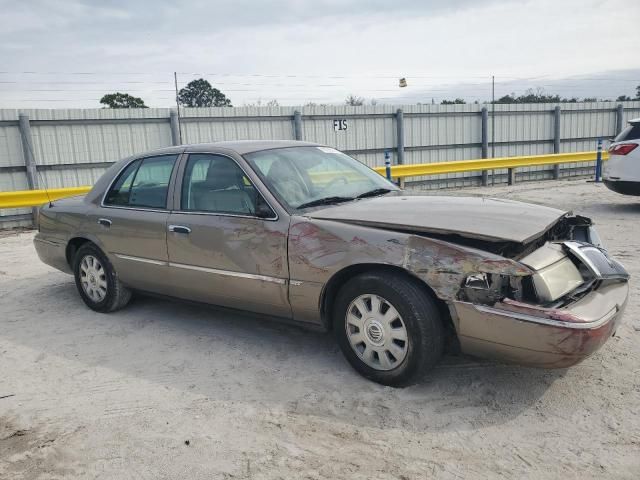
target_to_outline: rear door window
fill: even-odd
[[[169,181],[178,155],[164,155],[166,156],[149,157],[132,162],[122,173],[110,190],[105,199],[105,204],[110,205],[162,209],[166,209]]]
[[[632,123],[622,130],[620,134],[614,139],[615,142],[636,140],[640,140],[640,123]]]

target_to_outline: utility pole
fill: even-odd
[[[178,96],[178,91],[177,72],[174,72],[175,97],[176,101],[177,113],[178,125],[179,137],[179,141],[181,145],[182,143],[181,119],[180,112],[180,108]]]
[[[492,138],[491,157],[495,159],[495,76],[492,75],[492,128],[491,126],[492,134]],[[492,185],[494,185],[495,179],[494,170],[492,170]]]

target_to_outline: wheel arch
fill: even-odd
[[[336,297],[340,289],[344,285],[352,278],[363,273],[393,272],[401,275],[414,282],[425,294],[430,296],[436,304],[444,322],[444,326],[448,334],[455,337],[456,333],[448,306],[445,301],[437,297],[434,291],[426,282],[405,269],[401,267],[387,264],[363,263],[348,266],[335,273],[325,285],[321,293],[320,304],[321,317],[324,327],[328,330],[332,330],[331,311]]]
[[[92,243],[97,246],[99,246],[93,240],[85,236],[76,236],[71,238],[68,242],[65,250],[65,254],[66,260],[70,268],[72,269],[74,268],[73,264],[75,256],[77,252],[84,244],[88,243]]]

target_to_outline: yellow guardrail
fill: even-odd
[[[396,178],[403,178],[416,176],[431,175],[487,170],[503,169],[580,162],[596,160],[596,151],[584,152],[541,155],[468,160],[445,162],[439,162],[427,164],[417,164],[395,165],[391,167],[391,177]],[[385,176],[385,167],[377,167],[373,170]],[[602,159],[607,160],[608,152],[603,152]]]
[[[596,151],[526,156],[468,160],[422,164],[395,165],[391,167],[391,174],[393,178],[399,178],[487,170],[505,169],[590,161],[596,161]],[[0,208],[16,208],[36,206],[44,204],[49,201],[72,196],[85,194],[91,189],[90,185],[81,187],[63,188],[44,190],[32,190],[0,192]],[[384,176],[386,174],[385,167],[375,167],[375,171]],[[609,159],[606,151],[602,153],[602,160]]]
[[[86,194],[92,187],[90,186],[81,186],[83,187],[62,188],[43,190],[26,190],[20,191],[0,192],[0,208],[16,208],[38,206],[57,199],[78,195]]]

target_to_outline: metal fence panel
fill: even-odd
[[[427,163],[480,158],[482,154],[482,107],[488,108],[488,153],[499,157],[553,153],[555,127],[554,104],[517,104],[483,105],[479,104],[437,105],[426,104],[401,106],[383,105],[354,107],[346,106],[200,108],[180,109],[182,144],[244,139],[296,139],[294,111],[301,112],[301,128],[297,131],[303,140],[329,145],[345,151],[369,166],[383,166],[385,149],[391,151],[393,164],[398,162],[398,133],[397,108],[403,108],[404,162],[408,164]],[[127,156],[170,145],[178,135],[177,129],[172,130],[170,119],[171,109],[94,109],[30,110],[0,109],[0,190],[28,189],[22,140],[17,118],[20,113],[28,115],[38,176],[50,188],[93,184],[110,163]],[[597,138],[612,138],[618,129],[618,102],[560,104],[560,152],[595,150]],[[475,185],[480,183],[481,171],[411,179],[415,182],[423,182],[426,188]],[[546,165],[517,169],[516,180],[550,179],[554,170]],[[560,176],[590,173],[593,169],[592,161],[561,166]],[[623,102],[622,122],[640,117],[640,101]],[[489,182],[506,182],[506,171],[495,171]],[[0,216],[15,215],[14,211],[0,211]],[[21,209],[16,214],[29,212]]]

